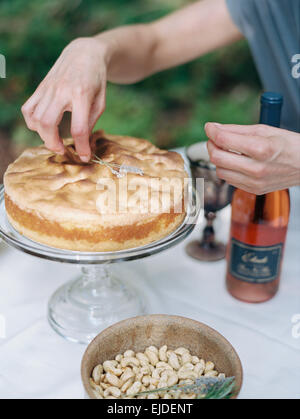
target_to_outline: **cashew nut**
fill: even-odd
[[[129,387],[133,384],[134,380],[134,378],[130,378],[127,382],[125,382],[121,388],[121,392],[124,393],[128,390]]]
[[[138,393],[139,393],[141,386],[142,385],[141,382],[137,381],[136,381],[130,386],[132,387],[129,387],[126,393],[128,395],[134,395]]]
[[[167,345],[162,346],[159,350],[159,357],[160,361],[167,362],[167,353],[166,355],[167,349]]]
[[[145,353],[147,356],[150,362],[153,366],[157,366],[156,365],[159,361],[158,357],[155,351],[154,351],[149,348],[147,348],[145,352]]]
[[[202,374],[203,374],[204,370],[203,364],[199,362],[199,363],[196,364],[194,368],[194,372],[196,372],[199,378]]]
[[[117,354],[119,355],[116,355],[115,359],[118,363],[122,360],[123,356],[122,354]]]
[[[149,385],[151,381],[151,377],[149,375],[145,375],[142,379],[142,382],[145,387],[149,386]]]
[[[137,353],[136,356],[136,357],[139,361],[141,365],[145,366],[149,365],[149,359],[145,354],[141,353]]]
[[[180,366],[179,361],[177,355],[173,352],[171,352],[169,356],[168,362],[170,366],[176,370],[179,370]]]
[[[166,362],[161,361],[156,364],[156,368],[168,369],[173,370],[173,368]]]
[[[101,364],[98,365],[93,369],[92,376],[93,379],[96,384],[99,384],[101,380],[101,377],[103,373],[103,368]]]
[[[122,383],[122,385],[126,382],[131,378],[133,378],[134,380],[135,375],[131,368],[127,367],[126,367],[123,373],[120,378],[120,379]]]
[[[108,387],[104,392],[104,397],[107,398],[109,396],[113,396],[117,398],[121,396],[121,392],[119,388],[112,386],[110,387]]]
[[[218,372],[214,370],[210,370],[208,371],[203,375],[206,377],[214,377],[218,376]]]
[[[191,362],[195,365],[199,363],[200,361],[200,359],[196,356],[192,356]]]
[[[107,371],[106,378],[108,383],[115,387],[121,387],[122,383],[122,381],[116,376],[109,371],[108,373]]]
[[[213,362],[209,361],[207,363],[206,361],[205,368],[205,373],[207,373],[209,371],[214,370],[215,365],[214,364]]]
[[[128,350],[126,351],[125,351],[123,356],[126,357],[135,357],[135,352],[132,350]]]
[[[138,367],[140,364],[139,360],[137,358],[131,357],[124,357],[121,361],[121,367],[124,368],[128,366],[134,367],[134,366]]]
[[[192,359],[192,358],[189,352],[184,352],[186,353],[183,353],[181,357],[181,361],[183,365],[189,363],[191,363]]]
[[[162,373],[161,378],[161,380],[163,380],[167,382],[167,386],[172,386],[178,383],[179,378],[176,372],[172,370],[166,370]]]
[[[105,361],[103,364],[103,368],[106,373],[111,372],[115,375],[118,376],[120,376],[122,373],[123,372],[121,368],[115,368],[118,366],[118,362],[115,360],[108,360],[110,361]]]
[[[182,355],[185,353],[189,353],[189,350],[183,347],[180,347],[174,350],[175,354],[183,356]]]

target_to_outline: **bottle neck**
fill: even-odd
[[[283,97],[280,93],[266,92],[261,96],[261,99],[260,124],[263,124],[275,127],[280,127],[281,117],[281,113],[283,102]]]
[[[281,117],[281,104],[277,105],[271,104],[273,105],[267,104],[262,104],[261,108],[260,117],[259,123],[262,124],[271,126],[276,127],[280,127]]]

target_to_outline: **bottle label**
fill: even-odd
[[[283,247],[283,243],[270,246],[255,246],[246,244],[232,238],[231,243],[231,249],[229,266],[230,274],[240,280],[251,283],[262,284],[270,282],[278,278],[280,266]]]

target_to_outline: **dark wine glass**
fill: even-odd
[[[194,185],[200,194],[204,194],[201,201],[204,202],[204,210],[206,221],[206,226],[203,231],[202,239],[200,241],[196,240],[189,243],[186,247],[186,251],[188,255],[199,260],[206,261],[215,261],[223,259],[226,253],[226,246],[215,239],[215,233],[213,223],[216,217],[216,213],[227,206],[231,202],[234,188],[223,180],[219,179],[216,174],[216,167],[210,161],[205,142],[194,144],[186,149],[186,156],[189,162]],[[204,179],[204,188],[199,189],[200,183],[196,182],[196,178]]]

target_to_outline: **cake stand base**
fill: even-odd
[[[123,319],[139,315],[145,314],[145,306],[142,298],[134,289],[124,285],[121,280],[111,273],[107,264],[101,265],[86,266],[82,268],[82,276],[78,279],[69,282],[61,287],[54,293],[49,302],[48,309],[48,319],[50,324],[55,331],[63,337],[70,341],[85,344],[89,343],[101,330]]]

